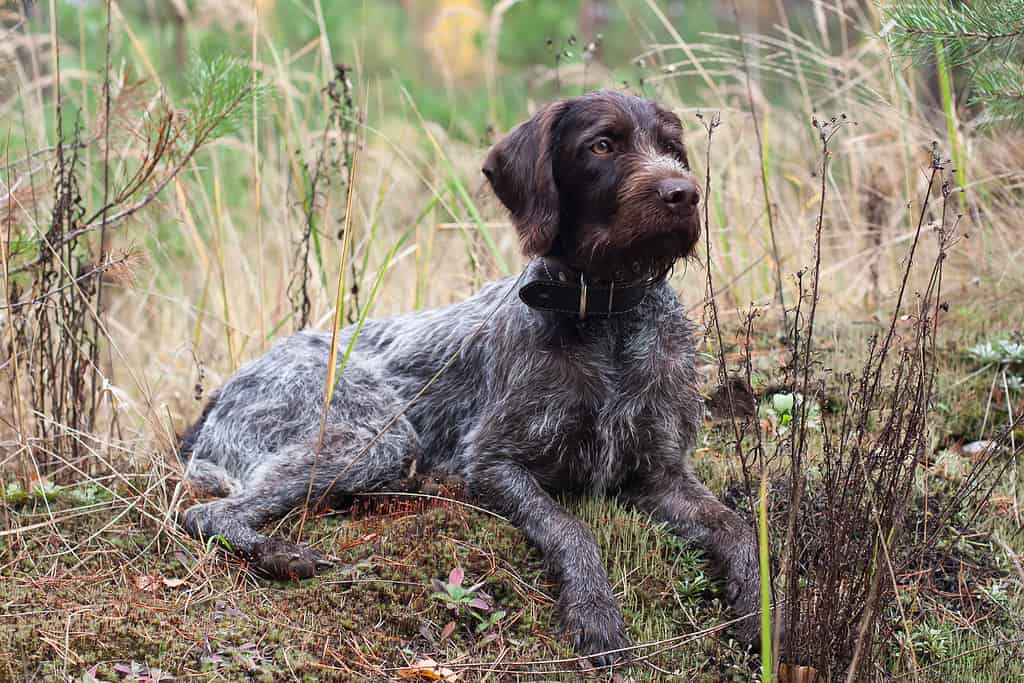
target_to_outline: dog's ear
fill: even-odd
[[[559,198],[553,175],[552,161],[553,131],[568,105],[567,101],[559,101],[548,105],[536,113],[532,118],[516,127],[490,150],[482,169],[498,198],[510,212],[518,230],[523,252],[529,256],[547,254],[557,235],[559,216]]]

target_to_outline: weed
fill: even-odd
[[[493,600],[489,594],[481,589],[485,582],[480,582],[468,587],[463,587],[464,573],[462,567],[456,567],[451,570],[446,583],[436,578],[432,582],[433,593],[430,598],[443,602],[449,610],[458,615],[467,614],[477,621],[475,632],[479,634],[485,632],[503,619],[506,615],[505,611],[495,609]]]

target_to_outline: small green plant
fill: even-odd
[[[699,604],[706,598],[707,593],[713,590],[713,581],[704,570],[699,568],[690,573],[686,574],[676,582],[676,595],[685,603],[691,606]]]
[[[667,541],[674,551],[673,575],[679,577],[674,584],[676,600],[689,606],[697,605],[715,593],[718,587],[713,576],[709,573],[705,556],[700,548],[676,536],[672,535],[668,537]]]
[[[978,343],[965,352],[969,358],[985,367],[995,366],[996,371],[1002,375],[1001,385],[1004,379],[1006,391],[1019,392],[1024,390],[1024,344],[1016,338],[1012,337]]]
[[[774,428],[777,435],[784,435],[792,428],[792,424],[795,418],[799,413],[804,397],[799,393],[777,393],[772,395],[770,404],[763,408],[762,415]],[[808,427],[817,427],[820,421],[820,411],[816,402],[812,401],[807,405],[806,418]]]
[[[983,342],[968,349],[967,353],[969,357],[978,362],[985,364],[1012,365],[1024,365],[1024,343],[1017,342],[1010,339],[1001,339],[993,341]]]
[[[507,613],[502,610],[495,610],[493,600],[490,595],[481,589],[484,584],[483,580],[467,588],[463,586],[465,576],[462,568],[457,566],[450,571],[447,582],[437,579],[433,579],[432,584],[434,591],[430,597],[445,603],[449,610],[458,614],[468,614],[477,621],[475,633],[483,633],[500,621]]]
[[[909,642],[907,642],[908,636],[900,632],[898,638],[912,648],[917,656],[923,660],[930,661],[937,661],[945,659],[949,656],[952,644],[953,634],[950,627],[944,624],[940,624],[936,626],[927,623],[923,623],[915,626],[909,633]]]
[[[792,420],[792,413],[795,403],[795,394],[775,394],[772,398],[772,409],[779,417],[779,426],[787,426]]]
[[[8,506],[15,507],[26,504],[32,501],[41,501],[54,502],[65,489],[45,479],[41,479],[33,482],[27,491],[18,481],[11,482],[4,488],[3,498]]]
[[[994,579],[987,585],[981,589],[981,593],[990,601],[997,606],[1005,608],[1009,606],[1010,595],[1004,582]]]
[[[97,672],[98,666],[94,665],[88,670],[84,672],[78,677],[69,677],[69,681],[72,683],[104,683],[104,681],[97,677]]]
[[[107,502],[113,499],[112,493],[106,488],[96,484],[87,484],[71,487],[68,491],[68,496],[73,503],[81,505],[90,505],[98,503]]]

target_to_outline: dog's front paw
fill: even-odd
[[[587,656],[590,662],[596,667],[605,667],[623,662],[629,657],[627,652],[615,652],[629,646],[621,611],[613,598],[604,599],[586,598],[575,601],[566,601],[562,613],[562,620],[565,631],[572,636],[577,653]]]
[[[268,538],[257,545],[250,560],[254,569],[259,573],[269,578],[281,580],[299,580],[309,578],[333,566],[333,563],[311,548],[272,538]]]
[[[745,577],[730,576],[725,583],[725,597],[735,618],[739,620],[735,624],[731,630],[744,645],[755,645],[760,642],[760,622],[759,618],[760,600],[759,582],[755,577],[754,581]]]
[[[756,650],[760,649],[761,643],[761,626],[760,581],[756,579],[738,579],[734,578],[727,581],[726,586],[726,596],[735,617],[743,619],[736,623],[732,630],[737,639],[742,643]],[[781,629],[777,639],[779,643],[785,643],[786,634],[784,621],[776,624],[774,611],[772,615],[771,627]],[[772,636],[775,641],[776,635],[773,631]]]

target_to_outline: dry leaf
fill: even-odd
[[[454,670],[439,666],[437,662],[429,658],[417,661],[411,666],[407,668],[399,670],[398,674],[401,678],[409,680],[420,679],[443,681],[446,683],[453,683],[458,680],[458,675]]]
[[[138,575],[133,578],[133,582],[136,588],[139,590],[152,593],[160,590],[162,583],[161,577],[157,575]]]
[[[778,680],[782,683],[817,683],[824,680],[819,675],[816,669],[809,666],[791,665],[784,663],[780,667]]]

